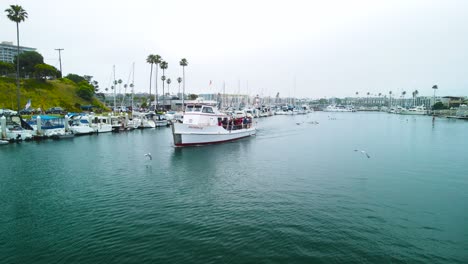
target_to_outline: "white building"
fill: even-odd
[[[4,41],[0,43],[0,61],[13,63],[14,59],[14,58],[17,54],[17,46],[13,44],[13,42]],[[21,52],[30,51],[34,51],[37,49],[33,48],[25,47],[20,46],[19,48],[20,54]]]

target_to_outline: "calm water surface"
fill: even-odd
[[[85,136],[63,141],[30,142],[0,146],[0,262],[5,263],[314,263],[381,263],[396,262],[419,263],[468,263],[468,121],[438,119],[433,123],[430,117],[401,116],[378,113],[313,113],[306,116],[278,116],[258,120],[259,129],[256,137],[228,144],[180,149],[172,147],[171,129],[141,130],[128,133]],[[153,153],[153,161],[145,160],[144,153]],[[353,149],[367,150],[370,159]],[[309,124],[317,120],[319,125]]]

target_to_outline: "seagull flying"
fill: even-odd
[[[363,150],[358,150],[356,149],[353,151],[358,152],[362,153],[362,154],[367,156],[367,158],[370,158],[370,156],[367,152]]]
[[[152,160],[152,156],[151,153],[148,153],[143,156],[150,158],[148,159],[151,160]]]

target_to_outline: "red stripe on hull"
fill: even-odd
[[[252,135],[248,135],[246,136],[245,136],[233,139],[226,140],[220,141],[209,142],[193,143],[187,143],[175,144],[176,147],[195,146],[208,145],[214,144],[217,144],[229,142],[235,141],[237,140],[251,136]]]

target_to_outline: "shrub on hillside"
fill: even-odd
[[[78,96],[85,100],[89,101],[93,98],[94,92],[94,87],[86,81],[81,81],[78,85],[77,92],[76,92]]]

